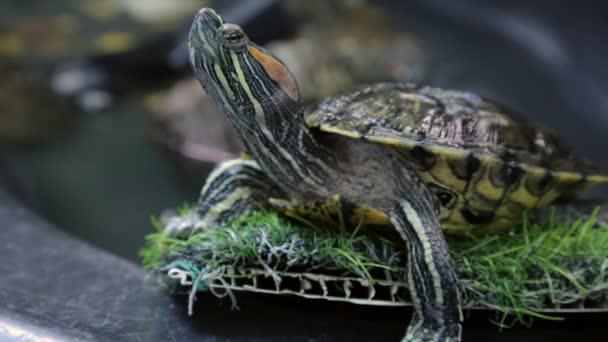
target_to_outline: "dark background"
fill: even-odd
[[[189,70],[167,65],[166,58],[184,40],[179,25],[171,32],[146,39],[141,48],[124,56],[98,56],[84,52],[38,63],[28,61],[37,56],[27,56],[17,59],[22,75],[38,70],[43,84],[61,67],[82,59],[108,71],[112,82],[103,83],[117,98],[113,105],[100,112],[79,114],[78,124],[60,137],[33,143],[0,141],[0,258],[0,340],[6,335],[2,325],[17,327],[29,333],[73,340],[133,340],[248,339],[381,340],[398,338],[409,311],[405,309],[370,308],[304,301],[298,299],[246,296],[238,313],[206,295],[197,304],[196,317],[187,319],[183,296],[174,301],[164,295],[135,263],[145,234],[152,231],[148,219],[162,210],[195,199],[200,187],[180,180],[180,169],[146,133],[147,117],[138,104],[120,97],[152,83],[168,82]],[[602,2],[586,1],[460,0],[371,1],[385,6],[394,26],[413,33],[427,43],[432,53],[427,84],[474,91],[506,103],[532,119],[555,130],[579,154],[608,169],[606,131],[608,127],[608,44],[608,12]],[[592,333],[605,333],[606,314],[571,315],[565,323],[538,322],[533,330],[518,328],[499,333],[484,314],[478,314],[464,324],[466,340],[540,340],[591,339]],[[221,1],[221,5],[244,25],[256,40],[267,41],[282,35],[289,36],[295,29],[289,20],[276,15],[277,8],[273,1]],[[1,29],[9,30],[19,16],[50,7],[61,13],[60,1],[54,5],[41,1],[4,1],[0,6]],[[42,113],[51,110],[33,94],[24,93],[12,99]],[[599,189],[588,196],[606,196],[606,189]],[[15,107],[7,103],[1,103],[3,112]],[[11,87],[12,83],[3,81],[2,87]],[[75,103],[76,94],[67,100]]]

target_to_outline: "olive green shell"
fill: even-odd
[[[383,83],[357,89],[345,94],[327,99],[306,112],[307,125],[322,131],[383,144],[413,165],[421,177],[437,195],[444,207],[441,217],[444,228],[449,232],[460,232],[472,227],[493,229],[507,226],[525,210],[545,206],[560,197],[570,196],[592,184],[608,181],[608,177],[589,164],[575,158],[550,131],[518,119],[503,106],[470,93],[418,86],[406,83]]]

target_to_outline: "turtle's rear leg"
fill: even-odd
[[[220,163],[209,175],[199,197],[197,211],[192,216],[171,218],[165,227],[165,234],[171,236],[186,237],[197,231],[223,227],[235,219],[249,213],[254,209],[266,207],[270,197],[280,197],[282,193],[264,173],[256,162],[250,159],[238,158]]]
[[[431,203],[423,198],[416,198],[401,199],[390,212],[391,221],[406,243],[408,251],[407,278],[414,308],[414,312],[404,340],[405,341],[460,341],[462,313],[460,307],[457,280],[451,264],[448,248],[439,223],[436,211]]]

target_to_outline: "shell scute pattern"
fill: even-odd
[[[330,98],[306,112],[306,121],[309,126],[327,132],[358,138],[385,145],[401,157],[409,161],[443,204],[441,220],[446,231],[459,233],[472,227],[495,229],[507,225],[524,210],[545,206],[557,198],[580,190],[594,182],[605,181],[606,177],[584,162],[575,159],[550,131],[513,118],[517,116],[501,105],[484,99],[472,93],[417,86],[407,83],[386,83],[357,89],[344,95]]]

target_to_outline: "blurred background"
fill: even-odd
[[[236,156],[241,148],[238,138],[192,77],[187,62],[185,39],[192,17],[201,6],[212,6],[229,22],[239,23],[253,40],[274,52],[291,68],[299,82],[304,101],[311,102],[356,84],[389,80],[406,80],[471,91],[503,102],[535,121],[554,129],[580,155],[608,169],[606,131],[608,127],[608,49],[605,39],[608,29],[607,13],[600,2],[553,0],[524,1],[472,0],[449,1],[435,0],[318,0],[250,1],[174,0],[117,0],[95,1],[67,0],[7,0],[0,3],[0,184],[22,203],[72,235],[135,262],[145,234],[151,232],[150,217],[183,203],[195,201],[207,173],[216,162]],[[605,196],[605,188],[590,195]]]

